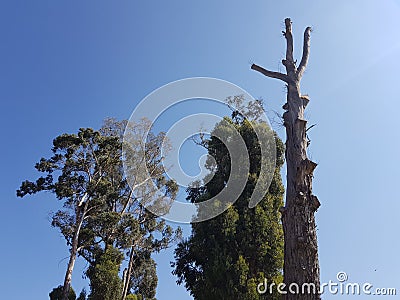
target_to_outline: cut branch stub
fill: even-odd
[[[306,175],[311,175],[317,166],[317,163],[314,162],[308,159],[306,159],[302,161],[302,166],[303,164],[304,171]]]
[[[318,200],[317,196],[313,195],[311,195],[312,207],[314,211],[318,211],[317,210],[320,206],[321,205],[319,200]]]
[[[301,95],[301,98],[303,102],[303,107],[305,108],[308,104],[310,100],[308,95]]]

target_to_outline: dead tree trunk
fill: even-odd
[[[254,64],[250,67],[268,77],[279,79],[285,82],[287,86],[287,102],[282,106],[285,110],[283,117],[286,130],[286,150],[285,154],[287,167],[287,183],[285,207],[281,208],[282,220],[284,232],[284,276],[285,292],[284,299],[295,299],[310,300],[321,299],[318,293],[320,286],[320,277],[315,219],[314,214],[320,205],[316,196],[312,194],[312,184],[313,172],[317,164],[308,159],[306,151],[309,143],[306,134],[306,126],[307,122],[304,118],[304,110],[310,99],[306,96],[302,96],[300,90],[300,82],[309,58],[310,38],[311,27],[307,27],[304,33],[304,41],[302,58],[300,64],[296,67],[296,62],[293,58],[293,41],[291,21],[288,17],[285,21],[286,31],[283,32],[287,44],[286,55],[282,62],[286,69],[286,74],[267,70]]]

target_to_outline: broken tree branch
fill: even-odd
[[[287,74],[289,75],[290,73],[295,71],[295,63],[293,57],[293,41],[291,19],[286,17],[285,22],[285,26],[286,30],[284,33],[285,38],[287,43],[286,54],[286,59],[282,61],[283,65],[285,66],[287,70]]]
[[[255,64],[252,64],[251,69],[259,72],[268,77],[269,77],[282,80],[283,81],[288,83],[289,81],[289,77],[285,74],[277,72],[270,71],[263,68]]]
[[[310,45],[310,39],[311,27],[307,27],[305,30],[304,35],[303,49],[303,53],[301,61],[297,71],[298,78],[300,79],[302,76],[304,72],[308,62],[309,57]]]

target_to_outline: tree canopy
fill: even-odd
[[[75,261],[78,256],[83,257],[90,265],[84,274],[89,278],[91,290],[88,299],[123,299],[132,292],[144,299],[154,299],[157,283],[156,266],[151,257],[152,253],[157,252],[169,246],[174,239],[180,237],[180,229],[174,230],[157,216],[147,211],[145,207],[149,203],[157,203],[164,211],[168,211],[168,204],[176,198],[177,186],[175,182],[166,178],[162,162],[161,147],[166,138],[164,133],[155,134],[151,132],[145,140],[143,146],[138,148],[135,144],[143,142],[143,134],[151,128],[150,122],[144,119],[135,124],[108,119],[100,130],[81,128],[77,134],[62,134],[54,139],[52,151],[53,155],[49,158],[43,158],[34,166],[38,171],[45,174],[34,181],[24,181],[16,194],[20,197],[44,191],[51,191],[63,204],[63,208],[52,215],[52,225],[60,230],[66,240],[70,254],[62,291],[64,300],[68,298]],[[144,189],[139,182],[137,186],[129,186],[123,167],[123,159],[137,158],[144,159],[147,167],[152,171],[149,179],[157,188],[157,194],[151,189]],[[123,260],[127,261],[128,266],[123,273],[123,278],[118,277]],[[126,142],[124,158],[122,151],[124,131],[129,138]],[[140,176],[136,173],[128,172],[128,176]]]
[[[248,208],[250,196],[256,184],[260,170],[260,144],[253,126],[260,126],[262,130],[269,131],[267,124],[256,120],[251,121],[242,115],[238,119],[236,114],[234,120],[227,118],[216,126],[215,130],[229,130],[230,126],[225,126],[226,122],[233,124],[244,140],[249,153],[250,163],[250,170],[247,183],[244,190],[237,201],[232,204],[224,213],[206,222],[192,224],[192,235],[181,242],[175,250],[175,262],[171,262],[174,269],[173,273],[178,277],[177,284],[184,284],[191,294],[196,300],[217,299],[277,299],[279,295],[260,295],[257,291],[257,285],[265,279],[269,282],[282,282],[283,252],[283,234],[280,218],[279,210],[283,203],[284,190],[281,179],[280,170],[283,164],[284,146],[280,139],[275,135],[277,160],[274,174],[270,187],[260,203],[254,208]],[[217,138],[211,134],[211,138],[204,143],[207,147],[208,153],[214,157],[213,161],[209,161],[207,167],[214,172],[213,178],[202,187],[198,182],[188,189],[188,200],[195,203],[206,200],[214,196],[223,188],[230,175],[230,158],[226,146]]]

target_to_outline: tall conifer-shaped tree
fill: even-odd
[[[279,294],[261,294],[257,292],[257,285],[266,279],[270,283],[278,283],[282,281],[283,251],[283,235],[279,210],[283,203],[284,189],[281,180],[280,170],[283,163],[284,147],[279,138],[275,135],[277,156],[275,173],[268,191],[255,208],[248,208],[250,198],[257,181],[260,170],[261,155],[259,142],[253,126],[257,126],[266,131],[271,130],[265,123],[249,120],[245,118],[236,111],[232,114],[233,119],[226,118],[213,130],[224,131],[232,130],[230,126],[225,126],[226,122],[233,124],[244,140],[249,153],[250,163],[250,171],[247,183],[244,190],[238,200],[223,213],[212,219],[204,222],[192,224],[192,232],[191,236],[179,244],[175,251],[174,273],[178,278],[177,282],[184,285],[196,300],[225,299],[233,300],[268,299],[279,299]],[[209,162],[207,167],[214,170],[214,176],[205,186],[199,187],[199,183],[188,190],[188,200],[195,203],[209,199],[217,194],[223,188],[229,177],[230,159],[228,151],[224,144],[217,138],[211,135],[211,139],[205,142],[209,154],[214,157],[215,163]]]

